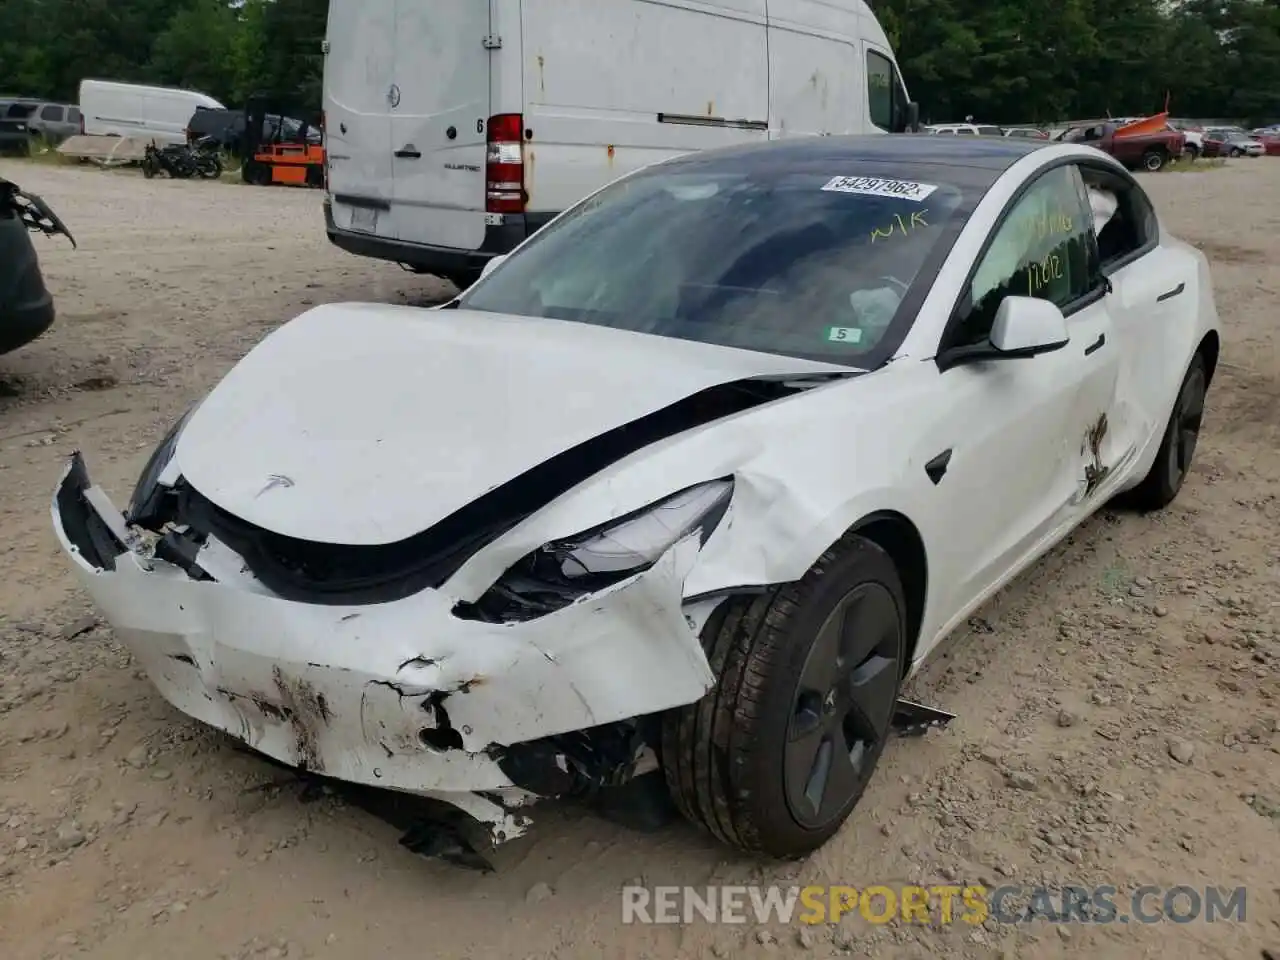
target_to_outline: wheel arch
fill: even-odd
[[[909,671],[919,643],[928,594],[928,558],[923,539],[917,527],[906,515],[894,510],[882,510],[868,514],[853,524],[848,531],[868,539],[886,552],[898,570],[907,604],[907,647],[903,662],[904,673]]]
[[[1213,378],[1217,365],[1220,352],[1220,336],[1216,330],[1210,330],[1204,336],[1197,347],[1196,352],[1204,357],[1206,372],[1206,386],[1212,383]]]

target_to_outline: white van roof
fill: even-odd
[[[214,109],[227,109],[224,105],[216,99],[200,91],[174,87],[87,78],[81,80],[80,89],[81,100],[86,87],[122,91],[132,91],[140,93],[177,93],[182,94],[203,106]]]

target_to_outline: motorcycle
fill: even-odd
[[[170,144],[159,148],[154,140],[146,146],[141,166],[144,177],[150,179],[163,172],[176,179],[189,179],[196,176],[205,179],[218,179],[223,171],[221,160],[217,152],[217,142],[213,137],[203,136],[192,144]]]
[[[205,134],[194,141],[193,146],[195,155],[194,159],[197,174],[202,178],[209,179],[219,179],[223,172],[223,166],[221,158],[220,145],[216,138]]]
[[[28,234],[38,232],[48,236],[65,235],[76,248],[76,241],[66,226],[39,196],[24,192],[14,183],[0,177],[0,354],[8,353],[36,339],[52,325],[55,315],[53,300],[44,282],[35,247]]]

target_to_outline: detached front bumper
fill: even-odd
[[[221,578],[197,581],[176,566],[150,555],[142,536],[91,482],[78,452],[63,473],[52,503],[53,527],[84,588],[162,695],[181,712],[224,731],[283,763],[329,777],[444,800],[489,825],[496,842],[519,834],[527,821],[511,812],[562,783],[572,765],[556,744],[561,734],[617,723],[695,701],[709,689],[714,680],[696,633],[681,611],[683,581],[696,556],[696,544],[680,543],[648,571],[567,608],[523,624],[485,624],[453,617],[454,599],[431,589],[397,602],[363,606],[322,606],[283,600],[226,560],[227,548],[210,541],[196,560],[209,573],[220,568],[212,551],[222,550]]]

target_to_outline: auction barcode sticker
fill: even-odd
[[[865,177],[848,177],[836,176],[823,186],[821,190],[835,192],[906,199],[917,202],[923,201],[937,189],[938,185],[892,179]]]

